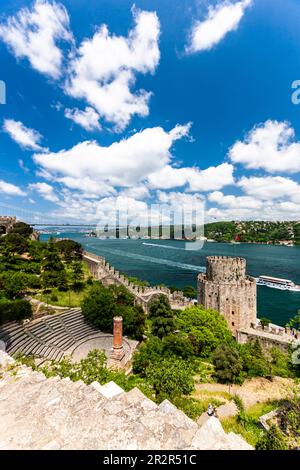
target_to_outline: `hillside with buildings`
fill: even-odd
[[[270,221],[233,221],[229,222],[215,222],[204,225],[204,234],[207,239],[219,242],[230,242],[261,243],[292,245],[300,244],[300,221],[294,221],[272,222]]]

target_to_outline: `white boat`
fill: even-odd
[[[264,286],[281,290],[286,290],[291,291],[300,292],[300,286],[295,284],[293,281],[287,279],[283,279],[269,276],[262,275],[255,279],[257,280],[256,281],[258,286]]]

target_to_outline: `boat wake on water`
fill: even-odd
[[[123,257],[132,258],[139,260],[157,264],[169,266],[174,267],[181,269],[199,272],[205,272],[207,269],[203,266],[198,266],[185,263],[182,263],[165,259],[151,257],[134,253],[125,252],[120,250],[114,249],[105,249],[105,252]]]
[[[188,251],[184,249],[186,248],[173,247],[175,246],[169,245],[158,244],[152,243],[144,242],[141,244],[145,245],[160,248],[170,249],[175,250]]]

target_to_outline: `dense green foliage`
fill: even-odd
[[[300,331],[300,309],[299,309],[296,315],[291,319],[290,320],[287,324],[288,327],[293,328],[299,331]]]
[[[91,323],[101,330],[108,332],[112,332],[113,324],[113,317],[117,314],[116,310],[116,306],[115,297],[112,291],[103,287],[100,283],[96,283],[90,290],[88,294],[83,301],[81,305],[82,312]]]
[[[193,346],[195,354],[207,358],[214,349],[221,344],[232,342],[232,335],[223,316],[217,312],[212,310],[206,310],[203,308],[198,306],[194,306],[185,309],[179,313],[176,322],[178,328],[187,334]]]
[[[149,313],[149,317],[151,321],[151,327],[153,335],[158,336],[160,339],[167,335],[174,332],[175,328],[174,314],[173,314],[168,298],[164,295],[160,295],[159,298],[152,301],[150,306]]]
[[[71,240],[63,240],[56,243],[52,238],[47,242],[34,241],[29,238],[32,233],[32,228],[28,225],[22,222],[18,222],[13,227],[8,234],[0,237],[0,296],[5,299],[13,301],[24,298],[25,294],[36,295],[43,295],[41,288],[47,293],[46,302],[51,301],[51,290],[66,291],[71,288],[75,291],[85,288],[84,278],[83,264],[81,260],[81,245]],[[9,319],[14,320],[12,312],[16,311],[15,319],[18,320],[24,317],[18,313],[20,308],[16,305],[15,311],[10,303],[9,315]]]
[[[134,297],[122,286],[113,286],[105,287],[99,282],[95,282],[92,286],[82,302],[81,307],[83,313],[89,321],[102,331],[112,332],[113,326],[113,317],[121,315],[123,318],[123,329],[124,333],[135,339],[141,339],[144,333],[146,317],[144,312],[141,307],[134,305]]]
[[[172,357],[169,358],[165,358],[155,363],[150,364],[145,371],[146,381],[152,386],[155,393],[155,396],[161,400],[165,398],[174,398],[175,396],[188,395],[194,390],[193,371],[185,361]]]
[[[29,238],[29,237],[33,232],[33,230],[31,226],[23,222],[20,221],[15,223],[9,233],[15,233],[25,238]]]
[[[24,299],[18,299],[13,301],[1,298],[0,301],[0,324],[11,321],[20,321],[27,318],[30,318],[32,314],[32,308],[30,302]]]
[[[273,425],[272,425],[269,430],[265,433],[261,439],[259,439],[255,446],[256,450],[286,450],[288,449],[288,445],[285,437],[281,431],[279,430],[277,426]]]
[[[243,366],[241,358],[236,348],[228,345],[220,345],[215,350],[212,357],[215,368],[215,374],[219,382],[224,383],[232,384],[237,382],[240,376]]]
[[[73,240],[69,239],[62,239],[64,240],[59,240],[56,242],[56,246],[58,250],[63,256],[66,261],[71,261],[75,258],[76,260],[76,258],[80,259],[82,255],[82,248],[81,244]]]

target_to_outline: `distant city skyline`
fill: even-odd
[[[0,83],[5,84],[6,104],[0,104],[0,201],[5,205],[43,214],[66,222],[98,223],[119,207],[143,216],[151,204],[167,205],[174,208],[205,202],[205,221],[228,220],[300,220],[300,107],[295,100],[295,84],[300,78],[300,34],[299,27],[300,3],[295,0],[204,0],[135,0],[89,0],[36,1],[14,0],[2,6],[0,22]]]

